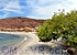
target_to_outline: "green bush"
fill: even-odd
[[[66,13],[66,14],[62,12],[55,14],[54,14],[52,18],[48,20],[38,27],[37,32],[38,36],[40,39],[42,41],[46,42],[47,41],[51,41],[49,40],[55,39],[55,40],[59,38],[60,37],[62,37],[62,40],[66,41],[64,42],[69,42],[69,45],[74,45],[74,44],[77,45],[77,11],[70,11],[72,12]],[[72,42],[73,44],[71,44]]]

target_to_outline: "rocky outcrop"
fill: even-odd
[[[37,20],[28,18],[20,17],[11,17],[13,18],[0,19],[0,31],[27,31],[25,32],[34,31],[35,30],[35,26],[36,27],[44,22],[46,20]]]

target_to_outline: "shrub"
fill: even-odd
[[[67,45],[74,46],[75,45],[76,47],[77,43],[77,11],[72,11],[66,14],[62,12],[58,13],[59,14],[54,14],[52,18],[48,20],[44,23],[42,24],[44,25],[40,25],[37,30],[38,37],[39,37],[41,41],[45,41],[43,42],[49,41],[53,39],[57,39],[61,37],[62,37],[62,39]]]

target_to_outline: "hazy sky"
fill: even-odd
[[[51,17],[55,11],[59,11],[57,10],[62,9],[60,10],[65,9],[65,11],[69,11],[75,9],[77,9],[77,0],[0,0],[0,18],[12,17],[13,16],[18,16],[31,17],[37,19],[38,18],[43,19],[47,19]]]

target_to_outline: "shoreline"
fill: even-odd
[[[44,55],[45,54],[45,55],[50,55],[50,53],[53,55],[51,52],[49,53],[49,52],[46,53],[44,50],[44,49],[46,49],[47,47],[45,47],[45,46],[49,46],[50,47],[51,46],[53,49],[56,48],[54,46],[56,46],[56,44],[55,43],[49,42],[48,43],[39,42],[39,39],[35,33],[35,32],[0,32],[0,33],[15,34],[15,35],[21,35],[21,38],[23,35],[24,37],[28,37],[27,40],[24,38],[21,43],[19,42],[18,44],[15,45],[16,48],[10,48],[11,50],[10,50],[11,52],[8,53],[7,55]],[[40,52],[38,52],[39,49],[38,49],[40,46],[42,47],[42,46],[44,46],[43,48],[45,48],[43,49],[44,52],[44,54],[43,54],[43,52],[40,53]],[[6,55],[6,53],[0,54],[0,55]],[[51,50],[49,49],[50,51],[54,51],[54,50]],[[35,50],[33,50],[35,48]],[[34,48],[33,48],[34,45]],[[58,50],[55,50],[58,51]],[[37,52],[35,53],[35,52]],[[45,45],[45,46],[44,45]],[[52,46],[51,46],[52,45]],[[42,49],[42,48],[41,48]],[[59,48],[60,49],[60,48]],[[41,50],[40,50],[41,51]],[[47,50],[46,50],[47,51]]]
[[[16,55],[22,55],[18,53],[22,52],[22,50],[25,50],[28,46],[32,46],[32,45],[37,43],[38,41],[39,43],[39,40],[37,36],[36,37],[35,32],[0,32],[1,33],[11,34],[18,35],[21,37],[24,37],[24,39],[20,42],[14,45],[13,47],[17,48],[17,49],[16,53],[17,51]]]

